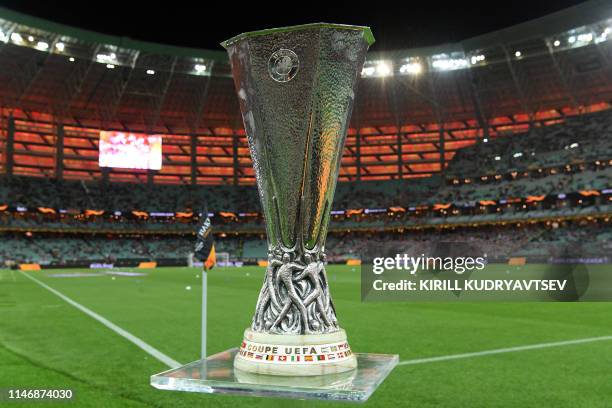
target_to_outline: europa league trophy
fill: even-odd
[[[247,328],[240,349],[233,348],[151,376],[151,385],[158,389],[273,397],[365,402],[399,362],[399,355],[351,352],[345,332],[339,326],[326,275],[325,242],[333,198],[357,82],[367,50],[374,40],[369,28],[328,24],[311,24],[242,34],[222,44],[228,51],[266,223],[268,243],[268,264],[251,326]]]
[[[325,244],[331,208],[350,116],[354,101],[356,85],[368,47],[375,41],[368,27],[325,24],[310,24],[243,34],[222,43],[228,51],[266,223],[268,246],[268,264],[251,327],[246,329],[241,347],[234,361],[234,368],[252,373],[293,376],[317,375],[347,371],[356,368],[357,361],[348,344],[345,331],[339,326],[325,271]]]

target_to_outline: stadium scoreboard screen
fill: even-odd
[[[99,154],[99,167],[106,167],[132,169],[143,169],[160,170],[162,163],[162,136],[135,133],[112,131],[100,131]]]

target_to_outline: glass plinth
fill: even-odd
[[[152,376],[151,385],[158,389],[206,393],[217,393],[250,396],[346,401],[351,402],[365,402],[372,394],[397,364],[399,360],[399,355],[356,353],[358,368],[348,372],[318,376],[289,377],[254,374],[234,369],[233,362],[238,349],[234,348],[205,359],[193,362],[179,368],[169,370]]]

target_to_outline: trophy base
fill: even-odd
[[[338,374],[299,377],[293,376],[274,376],[249,373],[234,368],[234,360],[239,351],[234,348],[200,360],[151,376],[151,385],[157,389],[210,394],[220,394],[256,397],[272,397],[290,399],[300,399],[355,402],[362,403],[366,401],[395,367],[399,359],[397,355],[355,353],[359,366],[354,370]]]
[[[342,328],[334,333],[302,335],[284,335],[261,333],[248,329],[244,332],[244,340],[234,360],[234,367],[238,370],[247,373],[281,376],[317,376],[347,372],[357,368],[357,361],[348,344],[346,333]]]

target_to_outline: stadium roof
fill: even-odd
[[[526,23],[456,43],[425,48],[370,54],[363,70],[343,162],[343,178],[415,177],[441,171],[457,149],[507,131],[525,131],[536,123],[541,124],[612,101],[612,8],[608,1],[594,0]],[[252,182],[252,172],[230,69],[225,52],[193,49],[132,40],[69,27],[0,8],[0,105],[4,120],[11,114],[19,120],[16,172],[50,174],[57,170],[56,124],[63,124],[76,147],[69,153],[72,178],[98,177],[97,156],[97,131],[101,129],[163,133],[164,137],[164,181],[193,180],[190,137],[196,137],[198,180],[226,182]],[[3,120],[2,129],[5,139],[8,126]]]

